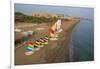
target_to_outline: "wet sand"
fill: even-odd
[[[61,26],[63,30],[60,34],[59,40],[50,40],[48,44],[48,45],[45,46],[38,51],[33,54],[29,56],[26,56],[25,53],[25,45],[21,46],[22,47],[15,48],[15,65],[20,65],[33,64],[37,64],[52,63],[57,63],[66,62],[64,61],[68,62],[70,61],[69,56],[69,45],[71,37],[71,34],[74,28],[79,22],[81,20],[77,19],[73,18],[73,19],[67,21],[63,21]],[[49,26],[45,25],[45,31],[40,31],[40,32],[39,37],[43,36],[41,35],[40,34],[42,33],[49,34],[48,29],[49,31]]]

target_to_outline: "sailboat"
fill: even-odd
[[[62,31],[61,26],[61,19],[57,20],[57,22],[53,25],[51,26],[50,31],[50,36],[51,36],[50,40],[59,40],[57,38],[59,33]]]

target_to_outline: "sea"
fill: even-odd
[[[71,51],[70,56],[71,54],[70,60],[74,62],[79,61],[93,61],[94,59],[94,19],[82,19],[84,18],[80,19],[80,20],[79,24],[77,24],[73,31],[71,41],[70,53]]]

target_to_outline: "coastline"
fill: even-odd
[[[63,21],[62,26],[61,26],[63,30],[60,34],[60,36],[59,40],[55,41],[50,41],[48,45],[42,48],[40,48],[42,49],[38,51],[33,54],[34,55],[27,56],[24,54],[25,50],[25,48],[24,50],[25,46],[23,46],[19,48],[15,49],[15,65],[19,65],[34,64],[38,64],[51,63],[55,63],[66,62],[64,61],[69,62],[70,61],[69,56],[69,45],[70,47],[69,43],[70,44],[72,32],[75,26],[79,23],[80,19],[76,18],[73,18],[68,21]],[[50,34],[46,32],[49,30],[48,29],[43,33],[45,33]]]

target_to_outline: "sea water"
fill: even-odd
[[[72,46],[73,46],[71,50],[73,51],[72,56],[73,57],[71,57],[73,61],[90,61],[94,60],[94,20],[93,19],[87,20],[89,19],[81,19],[79,24],[74,28],[72,36]]]

